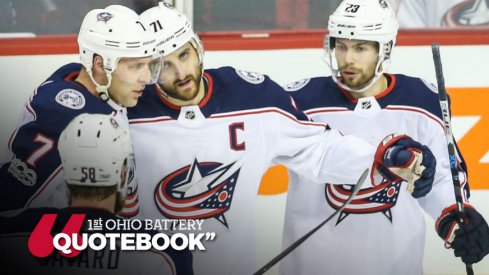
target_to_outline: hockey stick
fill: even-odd
[[[457,207],[456,212],[459,224],[464,223],[466,216],[464,211],[464,207],[459,176],[458,165],[455,153],[455,144],[453,139],[449,106],[448,97],[445,87],[444,79],[440,54],[439,44],[435,42],[432,45],[432,53],[435,67],[438,89],[438,95],[440,103],[444,125],[446,138],[448,146],[449,159],[456,202]],[[474,273],[471,264],[466,264],[466,269],[467,275],[473,275]]]
[[[324,221],[302,237],[292,244],[270,261],[257,271],[253,275],[260,275],[264,273],[272,267],[283,258],[286,256],[307,239],[329,221],[344,209],[358,192],[366,179],[368,174],[368,168],[362,174],[358,180],[352,192],[346,201],[342,204],[340,208],[338,209]]]

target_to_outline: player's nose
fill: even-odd
[[[355,56],[354,55],[354,51],[351,49],[347,49],[345,52],[344,56],[344,60],[346,64],[350,64],[354,63]]]
[[[174,72],[177,79],[179,79],[184,76],[185,76],[184,67],[180,64],[176,64],[174,67]]]
[[[150,68],[147,68],[141,72],[141,74],[138,79],[140,83],[147,84],[151,81],[151,72]]]

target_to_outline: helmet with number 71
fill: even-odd
[[[398,29],[398,24],[394,12],[386,0],[344,0],[329,18],[328,25],[328,33],[324,39],[325,60],[332,72],[332,76],[335,82],[341,87],[352,92],[364,92],[382,75],[389,65],[392,48],[395,46]],[[379,48],[378,55],[378,59],[375,70],[375,74],[368,84],[360,89],[352,89],[339,81],[340,74],[337,61],[335,57],[335,42],[337,38],[355,40],[374,41],[378,43]]]
[[[202,43],[197,34],[193,31],[190,20],[182,13],[178,11],[172,6],[165,2],[160,2],[158,6],[149,9],[142,13],[140,16],[142,23],[148,26],[157,35],[157,49],[162,57],[163,55],[163,60],[169,55],[188,43],[190,43],[198,56],[195,67],[197,67],[203,64],[203,57],[204,51]],[[165,69],[165,66],[162,66],[162,73]],[[159,82],[165,82],[160,77]]]
[[[81,114],[74,118],[63,131],[59,137],[58,146],[64,172],[65,182],[72,185],[92,187],[103,187],[116,186],[119,193],[124,194],[131,177],[134,171],[134,159],[131,141],[128,130],[120,126],[114,115],[94,114]]]

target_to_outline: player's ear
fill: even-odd
[[[104,73],[103,58],[99,55],[95,54],[93,58],[93,66],[92,70],[97,73]]]

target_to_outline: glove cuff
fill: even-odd
[[[445,247],[449,249],[451,243],[455,237],[455,231],[459,228],[457,216],[456,212],[457,208],[457,204],[452,204],[444,209],[436,221],[435,225],[435,229],[438,234],[445,242]],[[464,208],[470,208],[476,210],[473,206],[467,203],[464,203]]]

